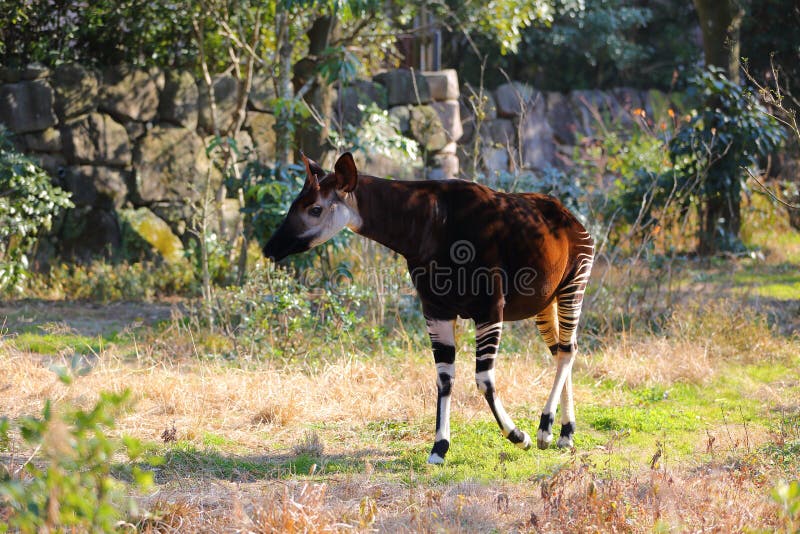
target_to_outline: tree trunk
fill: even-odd
[[[312,159],[319,160],[330,147],[328,140],[333,110],[334,91],[332,85],[322,76],[317,71],[326,50],[334,39],[338,25],[336,16],[319,16],[313,23],[307,34],[309,41],[308,57],[298,62],[295,66],[295,87],[302,87],[310,77],[314,78],[313,84],[308,93],[307,101],[312,110],[312,119],[298,129],[296,138],[300,148]]]
[[[727,176],[714,175],[725,171],[710,169],[706,180],[725,180],[718,188],[707,184],[700,215],[698,238],[698,252],[702,255],[710,255],[722,250],[735,250],[739,244],[741,191],[738,174],[739,168],[731,168],[726,171]],[[709,66],[715,66],[724,70],[731,81],[739,83],[739,36],[743,12],[739,0],[694,0],[702,32],[705,63]],[[715,102],[706,102],[706,106],[715,106]]]
[[[703,37],[704,57],[707,66],[716,66],[726,70],[729,79],[738,83],[739,79],[739,35],[743,12],[738,0],[694,0]]]
[[[284,166],[293,162],[292,146],[294,125],[293,100],[294,94],[291,77],[292,67],[291,58],[293,49],[293,45],[290,27],[289,15],[283,2],[277,2],[275,19],[276,31],[276,48],[278,60],[278,77],[276,81],[276,94],[280,102],[280,106],[276,114],[276,158],[279,165]]]
[[[721,251],[735,251],[739,245],[739,235],[741,223],[740,209],[741,193],[738,180],[735,180],[735,184],[723,191],[716,194],[708,195],[702,208],[699,236],[698,253],[705,256],[712,255]]]

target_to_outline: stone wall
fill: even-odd
[[[20,71],[3,70],[0,77],[0,120],[12,133],[15,146],[41,164],[58,185],[71,192],[75,208],[68,213],[59,235],[61,252],[82,256],[108,252],[121,243],[119,216],[123,208],[144,207],[169,222],[174,230],[183,230],[188,214],[188,201],[196,199],[209,171],[217,186],[221,179],[212,169],[204,144],[213,131],[207,111],[207,97],[190,73],[135,69],[120,67],[98,71],[75,64],[64,64],[52,70],[34,65]],[[261,158],[271,158],[274,154],[274,118],[264,111],[259,98],[264,83],[256,83],[249,102],[245,127],[239,136],[239,146],[251,147]],[[223,75],[214,79],[219,125],[230,120],[235,109],[238,83],[232,76]]]
[[[633,127],[635,118],[633,110],[643,110],[647,117],[652,117],[654,104],[663,113],[665,107],[674,105],[665,94],[655,90],[641,91],[629,88],[620,88],[606,91],[592,90],[578,90],[565,93],[539,91],[521,82],[510,82],[483,94],[483,119],[477,122],[475,109],[480,99],[477,91],[471,89],[460,101],[464,135],[458,140],[458,152],[463,174],[469,174],[474,160],[473,155],[478,150],[478,171],[491,175],[503,171],[513,172],[522,169],[539,170],[549,167],[569,166],[579,137],[591,139],[596,136],[601,124],[609,125],[614,124],[624,129]]]
[[[72,63],[51,69],[35,65],[14,71],[0,68],[0,121],[11,131],[14,144],[40,164],[60,186],[71,192],[76,207],[68,213],[58,237],[62,253],[86,257],[110,251],[121,243],[120,215],[138,208],[139,217],[143,208],[166,221],[181,235],[190,216],[189,202],[196,200],[209,172],[216,188],[222,183],[206,154],[206,146],[214,130],[206,88],[188,72],[135,69],[123,67],[96,70]],[[373,101],[400,117],[404,132],[420,141],[429,164],[425,169],[426,178],[456,177],[458,170],[455,141],[461,136],[458,79],[454,70],[413,75],[408,70],[398,70],[376,76],[374,81],[360,81],[342,91],[339,118],[351,122],[359,120],[358,103]],[[256,73],[249,96],[245,124],[236,141],[238,148],[267,163],[275,159],[275,120],[271,112],[271,100],[275,97],[271,79]],[[224,126],[231,123],[236,109],[239,82],[228,74],[213,78],[217,125]],[[364,172],[401,178],[415,178],[418,174],[376,155],[362,155]]]
[[[419,142],[424,165],[416,169],[401,165],[380,154],[357,154],[357,164],[365,173],[402,179],[424,178],[435,179],[458,178],[459,170],[456,143],[463,133],[459,105],[459,81],[456,72],[451,69],[433,72],[416,72],[406,69],[397,69],[376,75],[371,81],[359,81],[345,88],[334,106],[337,121],[347,124],[358,124],[362,117],[357,105],[373,103],[386,110],[396,121],[403,135]]]
[[[60,186],[71,192],[76,208],[68,214],[58,239],[63,253],[86,256],[106,251],[120,244],[120,214],[133,210],[166,220],[175,232],[181,235],[191,214],[189,203],[196,200],[207,175],[218,188],[222,182],[205,153],[213,128],[205,86],[187,72],[116,68],[99,71],[68,63],[51,70],[34,64],[18,71],[0,70],[0,121],[12,132],[15,145],[38,161]],[[424,178],[439,179],[461,177],[472,179],[476,170],[487,174],[567,164],[579,134],[593,136],[598,116],[627,125],[632,124],[632,109],[651,110],[651,101],[664,95],[627,89],[546,94],[516,81],[486,93],[482,121],[475,121],[473,90],[460,91],[456,71],[419,72],[399,68],[346,86],[334,103],[334,121],[358,126],[362,117],[358,104],[375,103],[395,118],[403,134],[419,142],[425,164],[413,169],[378,154],[358,154],[359,168],[366,173],[404,179]],[[245,124],[236,141],[239,148],[268,163],[275,157],[275,136],[271,102],[275,95],[269,77],[256,73],[248,100]],[[213,79],[218,125],[229,125],[235,112],[239,81],[228,74]],[[479,152],[478,169],[471,169],[475,147]],[[236,215],[236,205],[222,211]]]

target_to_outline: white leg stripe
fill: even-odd
[[[495,396],[494,401],[495,410],[501,425],[503,433],[503,435],[507,437],[510,432],[516,427],[510,417],[505,410],[500,399]]]
[[[436,342],[451,346],[455,346],[454,331],[454,326],[453,321],[430,320],[426,320],[428,332],[432,342]]]
[[[436,433],[435,440],[438,441],[443,439],[450,440],[450,416],[451,396],[442,397],[439,401],[441,413],[441,426]]]

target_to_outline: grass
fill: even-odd
[[[21,351],[44,355],[55,354],[64,351],[100,353],[109,344],[119,340],[115,333],[105,336],[90,337],[78,334],[66,333],[22,332],[15,336],[11,341],[14,347]]]
[[[426,465],[434,431],[435,387],[433,364],[423,335],[413,330],[391,332],[391,348],[340,346],[340,355],[287,362],[220,357],[231,350],[229,337],[200,329],[160,308],[152,314],[141,304],[131,311],[118,304],[104,312],[89,304],[69,304],[69,324],[54,321],[59,304],[31,303],[9,315],[7,334],[0,342],[0,413],[15,419],[40,412],[46,398],[87,404],[102,391],[132,390],[135,408],[118,420],[117,433],[142,438],[148,452],[164,455],[164,464],[154,468],[158,491],[139,500],[145,514],[130,521],[144,531],[332,531],[341,530],[403,532],[537,531],[542,532],[622,531],[775,530],[786,524],[780,508],[769,496],[773,485],[800,477],[800,344],[792,323],[796,275],[781,264],[741,260],[738,265],[704,269],[702,283],[711,297],[705,302],[677,302],[673,313],[651,329],[624,329],[583,343],[574,374],[578,426],[574,450],[520,451],[502,437],[472,378],[470,326],[460,322],[457,376],[453,396],[452,445],[443,467]],[[518,426],[534,435],[554,368],[532,325],[522,323],[506,329],[497,370],[499,395]],[[92,371],[66,388],[47,367],[73,353],[96,352]],[[32,451],[15,451],[20,441],[12,435],[13,458],[0,455],[0,463],[21,461]],[[741,290],[749,296],[769,287],[768,306],[759,301],[736,298]]]

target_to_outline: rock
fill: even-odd
[[[494,146],[507,148],[516,146],[517,131],[513,121],[509,119],[498,118],[493,120],[487,120],[481,126],[481,141],[485,144],[490,144]]]
[[[613,95],[616,105],[614,108],[615,114],[614,119],[624,126],[629,127],[636,121],[632,111],[639,109],[645,110],[645,106],[641,99],[639,92],[634,89],[626,87],[616,88],[611,90],[611,95]]]
[[[150,204],[150,208],[157,216],[166,221],[174,233],[185,240],[186,237],[187,221],[191,223],[192,219],[195,215],[195,208],[190,204],[178,201],[171,202],[157,202]],[[214,218],[212,213],[209,218]]]
[[[415,178],[415,170],[413,166],[400,163],[396,160],[390,157],[375,151],[365,155],[360,151],[356,153],[356,162],[360,173],[385,178],[404,180],[410,180]]]
[[[0,64],[0,82],[7,83],[15,83],[21,81],[21,74],[19,70],[14,68],[8,67]]]
[[[50,74],[50,69],[40,63],[35,62],[27,65],[20,73],[20,78],[23,80],[33,80],[47,78]]]
[[[446,146],[449,140],[447,134],[435,109],[431,105],[413,106],[410,112],[410,131],[413,138],[418,141],[423,148],[429,152],[437,152]]]
[[[277,95],[276,95],[273,81],[271,77],[262,73],[254,73],[252,80],[250,92],[248,96],[248,102],[251,109],[263,112],[273,112],[273,101]]]
[[[560,144],[573,145],[577,142],[575,134],[578,129],[578,121],[570,105],[568,97],[562,93],[556,92],[548,92],[545,97],[546,103],[546,117],[553,130],[555,140]]]
[[[182,263],[186,261],[182,242],[172,231],[167,223],[146,207],[134,209],[119,210],[120,218],[126,222],[136,234],[153,247],[166,262],[175,264]]]
[[[133,121],[126,121],[123,125],[128,135],[129,139],[136,141],[146,134],[149,128],[152,127],[152,123],[144,123]]]
[[[457,100],[447,100],[449,101],[433,102],[431,105],[436,111],[449,140],[452,141],[458,141],[463,134],[463,130],[460,115],[459,104]]]
[[[456,154],[458,147],[457,143],[453,142],[452,142],[450,143],[449,143],[443,148],[438,152],[441,154]]]
[[[462,126],[462,135],[458,142],[461,144],[467,144],[472,141],[475,129],[475,118],[471,110],[462,98],[459,102],[459,110]]]
[[[411,106],[396,106],[389,109],[389,115],[396,123],[397,128],[401,133],[406,134],[410,131]]]
[[[222,200],[220,208],[220,229],[225,231],[224,237],[228,242],[232,242],[236,239],[237,229],[242,221],[242,214],[238,199],[232,198],[227,198]]]
[[[57,124],[57,119],[53,111],[53,92],[49,84],[43,80],[36,80],[32,81],[23,81],[0,86],[0,123],[4,123],[13,133],[24,133],[47,129]]]
[[[131,151],[126,130],[122,125],[113,120],[110,116],[98,113],[92,113],[81,120],[76,121],[63,126],[61,132],[65,154],[69,161],[76,163],[102,164],[116,166],[126,166],[131,164]]]
[[[65,214],[65,219],[62,225],[58,242],[62,255],[75,260],[88,262],[98,256],[109,258],[115,250],[119,250],[121,243],[121,235],[120,226],[114,211],[101,208],[85,206],[72,209]]]
[[[250,134],[245,130],[240,130],[235,137],[236,147],[239,153],[239,159],[242,160],[250,159],[257,156],[257,153],[254,142]]]
[[[216,109],[216,125],[218,130],[222,132],[230,126],[237,107],[237,103],[239,83],[232,75],[218,75],[213,80],[212,87],[215,99]],[[214,125],[212,121],[209,94],[205,84],[199,83],[199,127],[209,134],[214,134]]]
[[[249,133],[245,130],[240,130],[235,137],[232,147],[236,161],[243,161],[250,158],[254,155],[255,151],[254,143]],[[221,162],[223,157],[222,144],[219,144],[210,153],[211,158]],[[206,147],[211,146],[214,140],[214,136],[206,136],[203,141]]]
[[[72,193],[71,199],[76,206],[95,206],[107,209],[118,208],[123,205],[128,193],[126,182],[127,173],[118,169],[86,165],[64,168],[59,180],[63,188]]]
[[[520,120],[518,128],[522,153],[522,163],[524,168],[537,169],[543,169],[553,166],[555,162],[555,146],[552,129],[547,121],[544,106],[540,105],[524,114]]]
[[[505,148],[498,148],[490,146],[483,146],[480,151],[481,153],[481,160],[486,171],[490,176],[495,175],[500,172],[508,171],[509,167],[509,151]]]
[[[67,162],[63,155],[59,153],[34,153],[29,156],[43,169],[52,177],[58,177],[66,166]]]
[[[422,73],[428,84],[431,98],[435,101],[456,100],[459,98],[459,89],[457,72],[453,69],[446,69],[439,71],[427,71]]]
[[[38,152],[58,152],[62,150],[62,145],[60,131],[55,128],[49,128],[39,132],[27,134],[23,135],[23,140],[24,144],[28,150]]]
[[[136,194],[142,202],[147,203],[162,201],[174,201],[183,202],[199,198],[211,167],[201,138],[193,131],[177,127],[168,127],[159,125],[150,130],[136,147],[133,158],[135,171]],[[215,177],[211,185],[215,191],[220,182]]]
[[[542,99],[541,93],[527,85],[519,82],[514,82],[501,85],[495,91],[494,95],[499,117],[512,118],[520,116],[530,107],[542,103],[538,101]]]
[[[430,90],[426,78],[418,72],[407,69],[397,69],[376,75],[373,79],[385,87],[387,94],[387,105],[390,107],[409,104],[415,105],[422,104],[426,104],[431,101]]]
[[[264,161],[268,161],[274,158],[275,154],[276,134],[274,129],[275,119],[272,114],[251,111],[247,113],[244,128],[249,131],[256,154],[259,160]]]
[[[160,99],[158,111],[159,118],[164,121],[193,130],[197,128],[199,112],[199,91],[194,78],[189,71],[171,71],[166,74],[165,87]]]
[[[638,91],[632,88],[626,87],[621,87],[610,90],[620,107],[628,113],[635,109],[644,109],[644,105],[641,99],[641,97]]]
[[[41,79],[48,77],[50,73],[50,69],[39,63],[33,63],[21,68],[13,68],[4,66],[0,66],[0,82],[11,83],[15,83],[21,81]]]
[[[427,174],[430,179],[452,179],[457,177],[459,172],[459,161],[455,154],[450,154],[438,153],[432,159],[432,167]]]
[[[60,121],[65,122],[69,119],[85,114],[95,109],[98,100],[99,84],[97,76],[91,71],[76,63],[62,64],[54,70],[51,81],[55,95],[55,110]]]
[[[362,113],[358,106],[361,105],[377,104],[379,108],[386,108],[386,90],[382,85],[366,80],[358,80],[341,89],[333,106],[338,121],[347,124],[358,125],[361,121]]]
[[[580,90],[570,92],[570,99],[574,108],[578,110],[581,124],[584,134],[592,137],[597,128],[598,119],[607,120],[614,120],[619,117],[620,111],[619,105],[611,94],[596,90]]]
[[[99,96],[99,109],[110,114],[122,122],[129,120],[144,122],[152,121],[157,115],[159,104],[159,85],[164,86],[163,73],[156,69],[145,70],[141,69],[116,68],[105,71],[103,77],[103,84]]]

